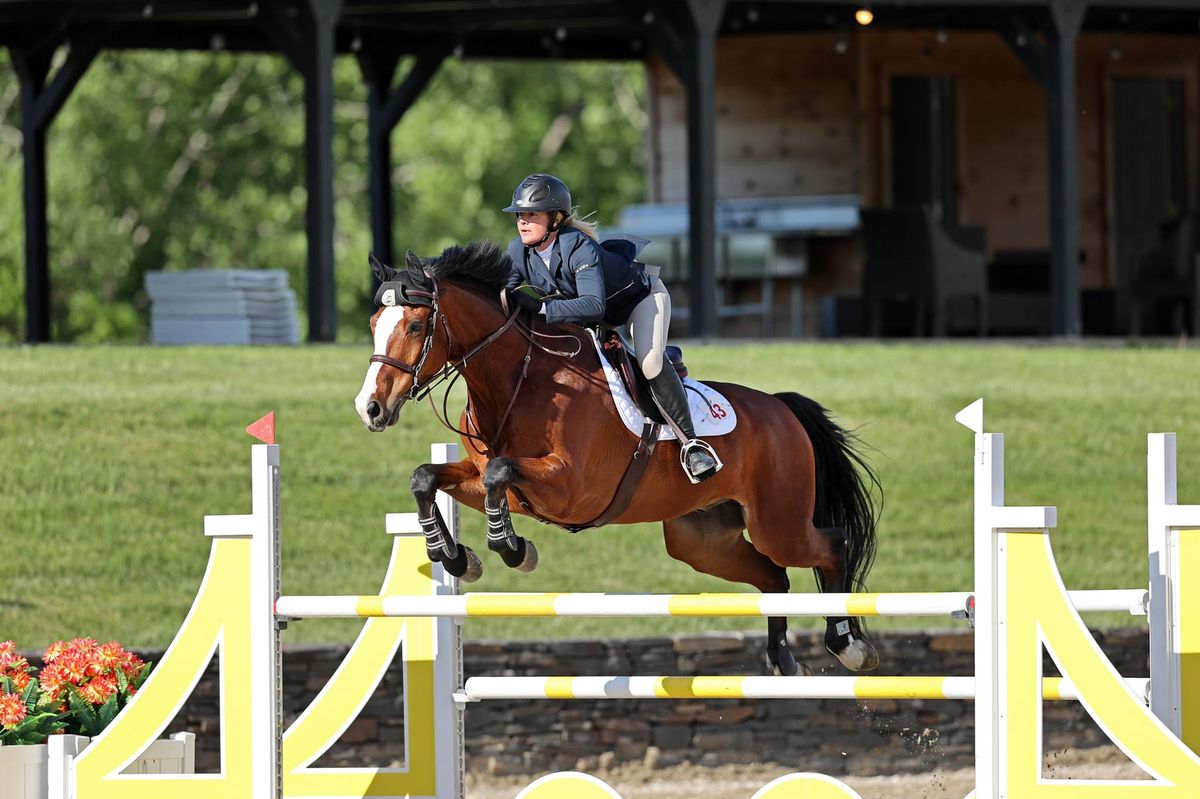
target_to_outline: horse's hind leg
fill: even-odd
[[[796,519],[805,516],[803,507],[776,502],[763,502],[747,511],[747,530],[754,548],[782,567],[813,567],[817,576],[819,589],[823,592],[848,593],[846,546],[846,534],[839,528],[817,529],[811,522],[797,524]],[[826,647],[849,671],[873,670],[878,664],[878,653],[864,634],[859,620],[851,616],[826,617],[827,627],[825,638]]]
[[[708,510],[694,512],[663,523],[666,548],[670,556],[689,565],[694,569],[729,581],[749,584],[764,593],[786,593],[790,587],[786,571],[754,548],[743,536],[744,522],[741,506],[731,500]],[[784,617],[769,617],[768,622],[767,658],[775,673],[787,676],[797,675],[799,668],[786,640],[787,623]]]
[[[858,617],[827,617],[825,640],[826,649],[851,671],[867,671],[875,669],[879,661],[877,650],[864,633]],[[813,568],[821,591],[847,593],[850,589],[846,575],[846,533],[840,528],[814,528],[813,533],[816,538],[824,540],[829,556]]]
[[[425,535],[427,554],[431,561],[442,563],[447,572],[465,582],[474,582],[482,576],[482,565],[476,553],[467,546],[454,541],[436,503],[436,491],[443,486],[459,486],[472,480],[478,481],[480,476],[477,467],[467,459],[456,463],[446,464],[424,464],[413,471],[410,483],[411,490],[417,502],[419,522]]]
[[[512,523],[506,497],[509,487],[521,477],[514,461],[510,458],[500,457],[489,461],[483,473],[483,485],[485,490],[484,509],[487,520],[487,541],[489,549],[499,554],[505,564],[524,572],[531,572],[538,564],[538,555],[533,543],[515,533]]]

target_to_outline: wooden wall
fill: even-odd
[[[955,75],[957,100],[959,218],[961,223],[986,226],[990,249],[1043,249],[1049,247],[1046,104],[1044,91],[997,34],[952,32],[940,39],[933,31],[893,32],[858,30],[851,33],[841,54],[835,33],[728,37],[718,43],[717,82],[717,189],[719,198],[859,193],[863,205],[887,203],[890,191],[889,112],[888,88],[893,74]],[[1194,207],[1200,206],[1200,182],[1195,177],[1200,160],[1200,38],[1087,35],[1080,39],[1078,70],[1081,243],[1086,255],[1081,281],[1084,288],[1112,286],[1110,266],[1112,201],[1107,90],[1114,76],[1151,74],[1184,78],[1187,97],[1188,192]],[[671,72],[660,62],[649,62],[650,117],[649,140],[649,201],[686,200],[685,94]],[[857,294],[859,261],[854,241],[843,247],[832,247],[828,264],[813,263],[813,289]]]
[[[747,36],[721,39],[717,59],[717,192],[723,198],[854,193],[858,180],[853,59],[834,56],[834,36]],[[651,62],[648,91],[651,97],[649,191],[651,201],[685,200],[687,191],[685,94],[682,87],[662,62]]]

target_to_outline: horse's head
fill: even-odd
[[[383,264],[371,254],[370,265],[381,285],[375,297],[379,309],[369,320],[375,349],[364,383],[355,401],[357,412],[369,430],[378,432],[395,423],[405,402],[415,397],[420,388],[442,369],[447,357],[445,337],[437,336],[437,284],[425,270],[425,264],[410,251],[406,255],[406,270],[400,271]]]

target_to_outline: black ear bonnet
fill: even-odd
[[[433,280],[425,271],[423,261],[409,250],[406,256],[406,270],[401,271],[388,266],[379,261],[373,253],[369,254],[369,263],[372,271],[380,285],[374,296],[374,305],[379,306],[408,306],[433,307]]]

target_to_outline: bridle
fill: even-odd
[[[435,279],[432,292],[428,292],[409,288],[405,289],[404,296],[426,299],[430,302],[401,302],[397,304],[412,307],[428,304],[432,311],[422,345],[420,356],[415,364],[406,363],[386,354],[373,354],[368,362],[387,365],[413,376],[413,384],[403,397],[405,401],[422,399],[428,392],[421,393],[420,373],[431,351],[438,318],[440,315],[447,334],[447,352],[449,352],[450,338],[450,331],[444,316],[439,314],[439,296]],[[429,391],[436,383],[432,380]]]
[[[528,372],[528,366],[535,346],[547,353],[572,358],[581,351],[582,345],[576,338],[577,347],[574,352],[557,351],[535,342],[535,337],[562,338],[538,332],[518,321],[520,310],[515,308],[503,324],[453,363],[448,358],[454,340],[447,319],[440,309],[440,294],[436,278],[432,278],[432,292],[406,287],[399,293],[404,299],[395,304],[410,307],[428,306],[432,309],[419,357],[414,365],[384,354],[373,354],[368,361],[393,367],[412,376],[413,384],[401,398],[405,401],[423,399],[442,383],[449,380],[443,400],[442,415],[435,414],[445,427],[465,437],[476,440],[493,449],[496,441],[457,428],[449,422],[446,408],[450,391],[470,360],[501,337],[511,327],[515,327],[529,343],[524,357],[518,382],[496,429],[497,437],[510,415]],[[447,344],[447,361],[427,383],[421,385],[420,374],[431,351],[439,319],[446,332]],[[478,431],[478,425],[470,416],[470,398],[468,394],[468,419]]]

